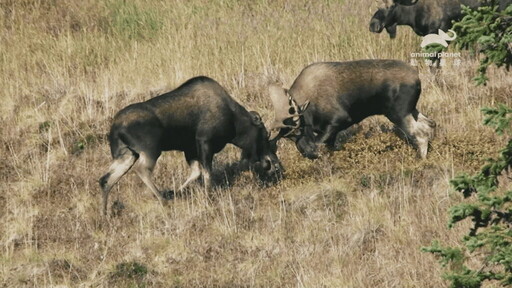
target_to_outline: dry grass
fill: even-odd
[[[435,78],[424,67],[420,67],[423,83],[420,110],[438,123],[437,135],[427,160],[419,161],[411,148],[391,132],[390,122],[378,116],[364,121],[342,150],[312,161],[302,158],[291,143],[281,142],[279,155],[287,169],[284,180],[272,186],[262,186],[248,174],[237,175],[232,167],[240,152],[231,146],[216,156],[215,171],[219,188],[205,192],[199,185],[162,209],[137,177],[129,173],[113,191],[111,199],[125,206],[104,226],[100,217],[98,179],[109,165],[110,157],[106,136],[112,116],[120,108],[170,89],[195,75],[207,75],[219,81],[246,107],[259,111],[268,120],[272,113],[265,86],[276,79],[289,86],[302,68],[313,61],[382,58],[408,59],[409,52],[417,52],[420,39],[407,28],[401,28],[395,41],[368,32],[367,24],[375,7],[374,1],[267,1],[203,0],[181,1],[130,1],[0,0],[0,84],[2,88],[0,170],[0,287],[48,287],[52,286],[137,287],[444,287],[436,260],[418,249],[436,239],[455,246],[464,228],[446,229],[447,208],[461,198],[449,188],[449,179],[463,171],[473,171],[504,142],[481,124],[480,107],[502,102],[511,105],[512,77],[501,70],[491,71],[492,82],[486,87],[474,87],[470,79],[476,63],[466,56],[461,68],[447,67]],[[181,153],[169,152],[160,159],[155,172],[156,183],[174,189],[189,173]]]

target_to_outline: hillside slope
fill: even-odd
[[[100,216],[100,190],[97,181],[111,163],[107,135],[112,116],[122,107],[174,88],[191,77],[204,74],[217,80],[246,108],[259,111],[267,122],[273,114],[266,85],[277,80],[289,87],[302,68],[311,62],[377,58],[411,60],[410,53],[419,51],[420,39],[408,28],[400,27],[397,39],[391,41],[385,34],[377,35],[368,32],[368,21],[377,7],[373,0],[280,1],[193,0],[189,1],[109,0],[66,1],[10,0],[0,2],[0,84],[2,88],[0,140],[0,249],[0,287],[51,287],[57,285],[111,287],[445,287],[435,258],[419,251],[434,238],[455,246],[460,232],[446,230],[447,209],[460,197],[449,188],[449,180],[461,171],[473,172],[504,143],[488,128],[482,127],[479,108],[501,102],[512,106],[512,77],[503,70],[490,70],[491,81],[487,87],[475,87],[471,81],[476,61],[464,53],[458,67],[451,61],[434,77],[423,64],[419,66],[423,90],[418,109],[437,122],[436,137],[427,160],[418,160],[413,149],[393,133],[393,126],[383,117],[369,118],[356,127],[341,152],[327,153],[315,162],[301,157],[292,143],[281,141],[278,153],[286,169],[284,180],[272,185],[264,185],[248,173],[235,172],[239,151],[231,145],[214,158],[216,188],[205,192],[200,185],[178,196],[165,207],[161,207],[137,176],[129,172],[111,192],[112,216],[106,224]],[[189,175],[183,154],[171,151],[162,155],[153,174],[159,186],[174,189]]]

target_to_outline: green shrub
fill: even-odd
[[[462,240],[463,248],[443,247],[438,241],[434,241],[430,247],[423,248],[424,251],[433,253],[441,257],[441,264],[449,270],[444,274],[444,278],[451,281],[451,287],[480,287],[486,281],[497,281],[504,286],[512,285],[512,190],[508,190],[500,185],[502,177],[511,177],[506,175],[512,166],[512,137],[501,151],[498,158],[487,160],[487,164],[483,166],[480,172],[473,176],[461,175],[450,181],[454,189],[461,192],[465,198],[471,200],[451,207],[450,214],[449,227],[453,227],[457,223],[467,219],[472,220],[472,227]],[[487,108],[481,109],[485,115],[484,125],[493,126],[498,134],[503,135],[512,131],[512,109],[500,104],[497,108]],[[471,268],[466,264],[470,261],[480,263],[475,267]]]
[[[109,286],[120,287],[146,287],[146,283],[145,279],[148,273],[148,268],[144,265],[134,261],[132,262],[123,262],[116,265],[115,270],[110,273]]]
[[[443,277],[451,282],[451,287],[464,287],[473,288],[480,287],[486,282],[490,282],[495,285],[508,286],[512,285],[512,190],[503,183],[503,179],[510,178],[510,169],[512,165],[512,137],[494,160],[489,158],[478,174],[472,176],[465,174],[458,176],[450,182],[454,189],[461,192],[466,200],[450,208],[449,227],[468,219],[472,222],[472,226],[462,240],[462,248],[458,248],[442,246],[438,241],[434,241],[430,247],[424,247],[423,251],[433,253],[439,256],[442,266],[446,268]],[[495,1],[490,1],[491,6],[482,6],[475,11],[463,6],[465,17],[458,23],[454,23],[454,29],[458,33],[457,44],[459,48],[468,48],[474,50],[478,45],[478,52],[483,54],[478,70],[478,76],[473,79],[478,85],[484,84],[489,80],[486,74],[488,68],[492,63],[499,67],[504,66],[508,69],[512,63],[512,4],[504,11],[498,12]],[[485,114],[484,125],[493,127],[498,135],[505,135],[512,132],[512,109],[499,104],[496,108],[483,108],[481,112]]]
[[[456,45],[460,48],[469,49],[483,55],[478,70],[478,74],[474,80],[479,84],[485,84],[488,80],[486,74],[487,68],[493,64],[499,67],[504,66],[509,69],[512,64],[512,4],[507,9],[498,12],[498,8],[497,1],[490,1],[489,6],[484,5],[476,10],[473,10],[468,7],[463,6],[463,14],[465,15],[461,21],[454,24],[453,28],[457,33]]]

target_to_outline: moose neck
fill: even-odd
[[[239,109],[243,109],[243,113],[239,113],[244,118],[240,121],[235,122],[235,136],[231,144],[233,144],[241,149],[245,157],[253,159],[257,157],[256,152],[257,151],[256,146],[258,145],[257,140],[257,130],[258,128],[252,125],[250,113],[244,108],[240,106]]]

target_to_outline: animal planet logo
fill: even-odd
[[[457,34],[453,30],[449,29],[448,32],[452,32],[453,36],[447,35],[449,34],[445,32],[440,29],[439,29],[437,34],[429,34],[423,37],[423,39],[420,45],[421,49],[432,44],[439,44],[446,48],[447,46],[448,48],[448,42],[446,41],[452,41],[456,39],[457,38]]]
[[[413,66],[417,66],[418,62],[417,58],[427,58],[423,60],[427,66],[433,66],[436,62],[435,58],[437,58],[439,62],[437,64],[439,67],[446,66],[447,62],[446,58],[452,58],[453,64],[455,66],[460,66],[462,62],[460,52],[448,52],[442,51],[440,52],[415,52],[411,53],[411,57],[410,64]],[[437,44],[441,45],[446,48],[448,45],[448,41],[454,41],[457,37],[456,33],[452,30],[447,30],[453,35],[451,36],[445,32],[439,29],[437,34],[429,34],[423,37],[423,39],[420,45],[423,48],[433,44]]]

